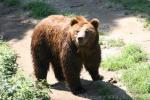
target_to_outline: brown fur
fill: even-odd
[[[101,52],[100,47],[98,43],[99,38],[98,36],[97,27],[92,25],[88,20],[81,16],[78,16],[74,18],[78,21],[78,23],[71,21],[74,19],[72,18],[59,15],[54,15],[48,17],[44,19],[35,27],[31,43],[31,51],[33,59],[34,69],[35,75],[38,80],[41,79],[46,79],[48,70],[49,70],[49,63],[51,63],[55,74],[55,77],[60,81],[66,80],[68,83],[72,92],[76,94],[84,92],[84,90],[81,85],[80,80],[80,72],[82,68],[83,63],[85,67],[88,72],[89,72],[91,76],[94,81],[97,80],[102,79],[99,74],[98,70],[101,59]],[[80,29],[83,25],[85,25],[91,27],[94,34],[92,39],[88,40],[88,44],[83,48],[79,48],[74,42],[73,40],[75,33],[75,31]],[[71,27],[71,22],[76,25],[72,26]]]

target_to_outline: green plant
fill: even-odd
[[[150,69],[150,64],[148,63],[141,63],[139,64],[140,63],[136,64],[135,63],[134,67],[127,69],[123,74],[122,79],[124,83],[128,88],[131,93],[141,95],[142,98],[142,95],[145,97],[148,97],[148,95],[145,94],[147,94],[150,94],[150,74],[149,75]],[[146,95],[146,96],[144,96],[144,95]],[[149,97],[150,97],[150,95],[149,96]]]
[[[58,13],[56,9],[52,7],[49,6],[49,5],[42,1],[32,1],[28,3],[23,7],[26,9],[30,11],[30,15],[36,18],[38,18],[45,17],[49,15],[56,14]]]
[[[112,56],[108,57],[107,58],[103,60],[102,65],[102,67],[106,68],[108,70],[113,70],[126,69],[132,67],[137,63],[143,62],[147,61],[147,56],[145,52],[143,51],[142,50],[139,46],[131,44],[127,45],[123,48],[123,49],[120,55],[116,56]]]
[[[44,83],[46,82],[39,82],[35,85],[36,84],[32,81],[33,79],[24,74],[22,70],[20,69],[18,69],[18,67],[16,63],[16,59],[17,57],[15,53],[10,48],[7,44],[1,41],[0,42],[0,100],[49,100],[50,98],[48,94],[49,90],[48,86]]]
[[[0,83],[1,86],[0,91],[1,91],[0,95],[0,99],[7,100],[5,99],[16,100],[38,100],[36,99],[41,100],[49,100],[50,98],[48,94],[49,90],[48,87],[47,87],[43,85],[39,85],[39,84],[43,84],[41,83],[38,84],[38,88],[32,80],[31,78],[27,77],[27,75],[24,75],[22,71],[18,70],[16,75],[11,78],[3,80]]]
[[[17,68],[16,59],[17,57],[15,53],[13,53],[15,52],[11,50],[9,46],[5,43],[4,42],[0,42],[0,71],[1,69],[0,73],[0,77],[5,77],[6,78],[10,77],[15,74],[16,74]]]

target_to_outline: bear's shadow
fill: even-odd
[[[81,79],[82,85],[87,91],[86,93],[77,95],[78,96],[85,98],[87,98],[93,100],[132,100],[132,99],[125,91],[118,87],[110,83],[102,81],[95,81],[95,82],[87,80]],[[63,82],[60,82],[50,85],[52,89],[54,89],[64,91],[70,91],[69,87]]]

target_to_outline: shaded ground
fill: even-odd
[[[125,16],[124,14],[124,10],[117,8],[119,7],[111,8],[107,8],[107,4],[105,4],[100,0],[84,0],[80,1],[70,0],[48,0],[50,5],[57,7],[62,10],[62,9],[65,11],[74,13],[87,16],[89,18],[98,17],[101,21],[101,31],[103,31],[109,33],[108,37],[117,38],[122,38],[127,42],[134,42],[142,45],[149,54],[150,52],[150,46],[149,48],[150,42],[150,32],[145,30],[143,27],[143,23],[136,18],[137,17],[131,16]],[[20,67],[28,74],[33,76],[33,72],[32,63],[30,52],[30,44],[33,28],[37,22],[37,21],[27,17],[26,12],[18,8],[13,8],[7,7],[0,3],[0,9],[2,9],[0,12],[0,34],[4,34],[4,40],[6,40],[12,47],[17,53],[19,57],[17,61]],[[48,80],[50,84],[54,84],[52,86],[52,94],[50,94],[53,100],[80,100],[89,99],[98,100],[102,99],[107,100],[106,97],[114,98],[118,98],[122,97],[122,99],[125,98],[130,98],[129,94],[124,86],[119,81],[118,83],[113,85],[109,83],[105,83],[111,78],[118,78],[120,74],[116,72],[108,72],[101,69],[100,70],[101,74],[104,75],[105,78],[103,82],[100,81],[96,82],[92,82],[90,77],[88,73],[84,70],[82,71],[81,75],[83,86],[87,88],[87,93],[82,95],[76,96],[72,95],[69,90],[67,86],[63,83],[59,83],[55,80],[52,70],[48,75]],[[102,56],[105,57],[108,55],[117,53],[121,49],[114,48],[116,49],[103,49],[102,52]],[[105,94],[105,87],[108,87],[108,92]]]

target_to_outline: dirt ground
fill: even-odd
[[[87,18],[91,18],[95,17],[101,20],[100,29],[102,31],[108,33],[107,37],[116,38],[121,38],[127,43],[134,43],[139,44],[144,48],[146,52],[150,53],[150,31],[147,30],[143,28],[144,25],[143,20],[131,15],[124,15],[125,11],[122,9],[118,7],[112,8],[108,8],[106,4],[101,0],[82,0],[77,1],[73,0],[48,0],[48,3],[58,9],[62,9],[63,11],[70,12],[74,13],[78,15],[83,15],[87,17]],[[21,9],[17,8],[7,7],[1,3],[0,4],[0,34],[2,34],[4,38],[16,52],[17,52],[18,56],[17,62],[22,69],[29,75],[33,76],[34,78],[33,72],[32,61],[30,53],[30,47],[31,37],[33,30],[34,26],[37,24],[38,20],[37,20],[27,17],[27,12]],[[108,97],[113,98],[129,99],[130,100],[131,99],[131,95],[119,80],[118,81],[120,74],[119,72],[110,72],[100,69],[100,73],[104,76],[104,81],[100,81],[94,82],[91,81],[91,78],[87,72],[83,69],[82,73],[81,74],[81,80],[83,84],[83,88],[84,87],[88,90],[87,93],[80,95],[76,96],[72,94],[71,93],[67,85],[63,83],[57,82],[51,69],[50,70],[47,80],[52,86],[52,93],[50,93],[52,100],[90,100],[88,99],[97,100],[105,100],[107,96]],[[117,53],[120,49],[116,48],[111,48],[113,49],[102,49],[102,56],[103,58],[109,55]],[[117,79],[118,83],[114,84],[107,83],[107,82],[110,78],[114,78]],[[103,94],[104,91],[102,89],[106,87],[108,87],[109,91],[109,93]]]

